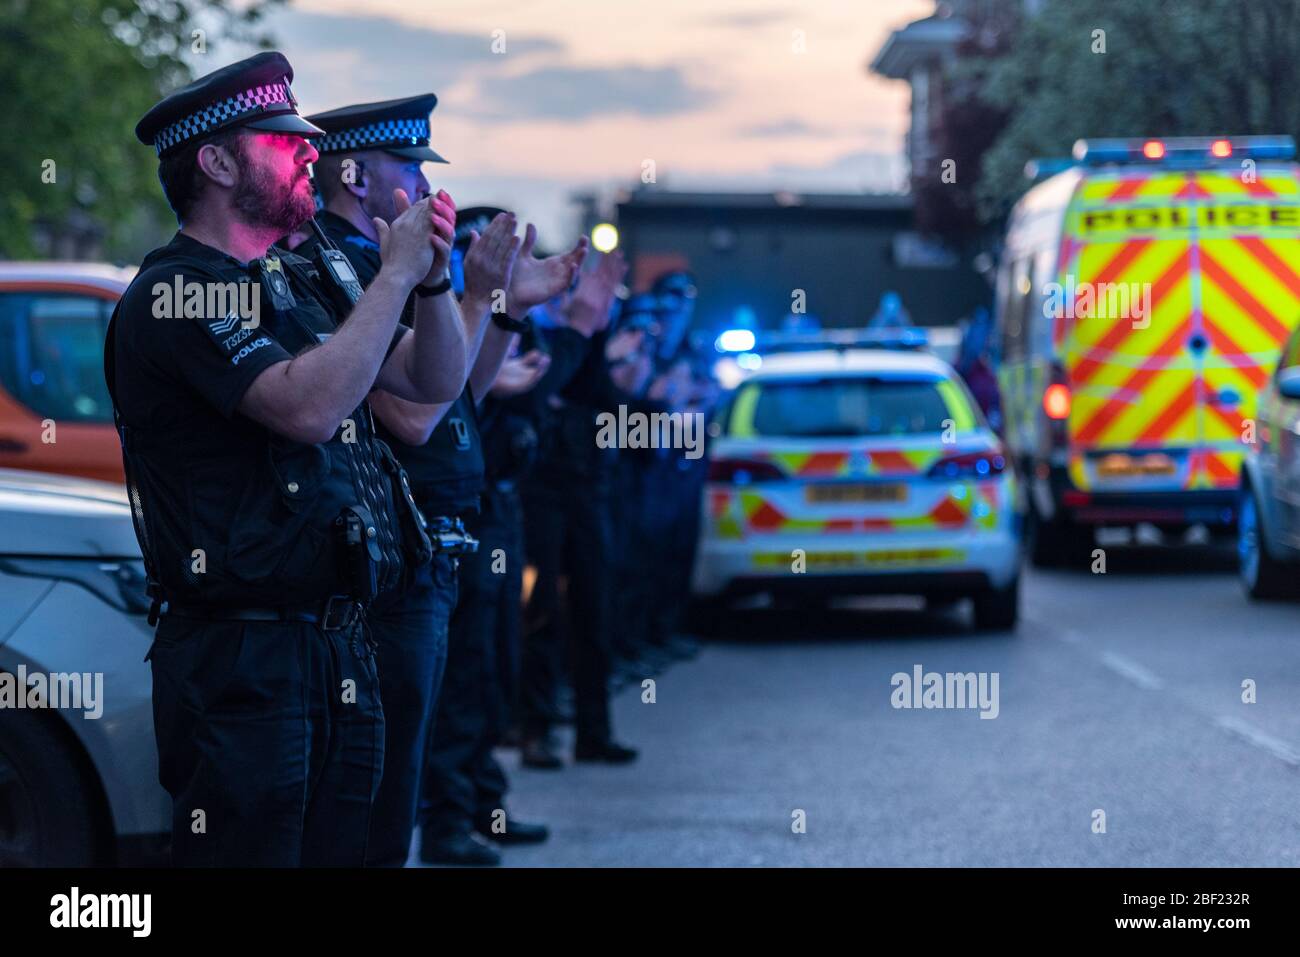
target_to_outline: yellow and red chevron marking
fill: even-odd
[[[1192,333],[1191,250],[1185,240],[1143,240],[1083,244],[1077,257],[1078,283],[1112,283],[1151,284],[1150,314],[1143,317],[1086,317],[1076,320],[1065,353],[1066,371],[1075,393],[1069,426],[1073,442],[1082,446],[1129,446],[1137,444],[1192,443],[1195,439],[1196,369],[1184,346]]]
[[[1235,488],[1239,480],[1243,451],[1197,448],[1189,452],[1189,469],[1180,487],[1184,489],[1214,489]],[[1085,455],[1082,451],[1071,451],[1067,470],[1075,488],[1086,490],[1090,488]]]
[[[1093,206],[1133,202],[1137,200],[1200,199],[1209,198],[1294,196],[1300,192],[1300,184],[1290,170],[1267,168],[1257,171],[1253,179],[1242,176],[1242,169],[1218,169],[1182,171],[1157,170],[1091,175],[1080,185],[1076,196],[1084,203]]]
[[[883,532],[932,528],[939,529],[957,529],[975,521],[983,528],[996,524],[999,495],[997,483],[980,483],[978,492],[966,496],[964,501],[949,493],[925,514],[912,516],[822,519],[796,519],[788,516],[758,492],[747,490],[738,492],[740,508],[747,531],[762,533],[804,532],[817,533]],[[984,515],[972,517],[973,505],[976,495],[989,506]]]
[[[1192,488],[1234,488],[1238,484],[1244,451],[1226,451],[1206,448],[1193,450],[1188,486]]]
[[[1300,238],[1267,238],[1243,236],[1232,239],[1203,239],[1199,247],[1201,324],[1210,344],[1202,358],[1202,375],[1206,406],[1201,437],[1208,446],[1241,440],[1245,420],[1254,418],[1257,395],[1276,362],[1279,350],[1300,316]],[[1226,406],[1217,400],[1223,392],[1235,393],[1239,400]],[[1204,484],[1217,488],[1218,474],[1205,471]]]
[[[781,467],[788,475],[809,478],[838,478],[864,475],[873,477],[910,476],[924,473],[943,455],[942,450],[925,449],[866,450],[858,456],[858,464],[865,464],[865,470],[854,467],[853,455],[849,451],[819,452],[803,452],[775,451],[755,454],[756,459],[769,461]]]
[[[1096,286],[1116,282],[1132,282],[1126,272],[1144,252],[1152,249],[1152,261],[1146,265],[1163,268],[1152,284],[1151,294],[1152,310],[1177,290],[1181,282],[1188,276],[1191,262],[1190,251],[1186,243],[1166,242],[1153,249],[1154,240],[1135,240],[1124,243],[1091,244],[1093,248],[1106,246],[1106,252],[1118,244],[1119,250],[1086,281]],[[1126,342],[1149,328],[1139,329],[1131,318],[1114,317],[1108,320],[1090,319],[1088,332],[1077,337],[1072,346],[1077,352],[1066,359],[1071,382],[1077,386],[1088,381],[1098,371],[1112,361],[1115,353],[1124,353]],[[1087,268],[1088,264],[1081,256],[1080,268]]]

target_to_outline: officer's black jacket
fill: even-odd
[[[535,484],[558,490],[584,487],[575,482],[598,483],[596,491],[609,481],[618,450],[602,448],[596,442],[596,415],[602,411],[616,412],[619,405],[625,405],[630,412],[651,413],[668,410],[665,404],[629,394],[617,386],[611,378],[605,351],[609,333],[605,331],[596,334],[588,341],[580,363],[558,391],[565,404],[552,415],[542,439],[541,452],[534,476]]]
[[[484,484],[484,460],[475,404],[467,386],[436,426],[424,446],[411,446],[399,439],[378,419],[376,424],[380,436],[386,441],[408,472],[418,503],[430,519],[442,515],[451,516],[478,509],[478,500]],[[351,262],[363,287],[368,287],[380,270],[379,246],[340,216],[326,210],[316,217],[324,232]],[[413,323],[414,306],[412,297],[403,313],[403,324]],[[313,237],[296,250],[302,255],[309,255],[317,240]]]
[[[150,253],[117,307],[106,345],[106,370],[118,420],[138,537],[152,576],[169,601],[232,607],[281,607],[310,603],[348,592],[349,581],[337,544],[335,520],[345,507],[356,507],[376,531],[367,544],[380,591],[401,587],[404,570],[428,558],[429,548],[397,461],[373,432],[368,408],[363,402],[330,442],[310,446],[281,437],[235,411],[250,384],[269,367],[315,345],[338,324],[332,308],[312,294],[314,272],[302,260],[288,276],[296,307],[282,315],[262,302],[257,326],[248,326],[237,312],[211,314],[207,291],[250,280],[249,268],[222,252],[179,233],[169,244]],[[170,314],[177,283],[200,294],[188,316]]]

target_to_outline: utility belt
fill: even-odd
[[[458,517],[439,516],[427,520],[427,533],[433,545],[435,554],[439,553],[454,557],[469,553],[477,552],[480,542],[465,531],[462,519]]]
[[[303,622],[319,624],[324,631],[348,630],[364,620],[365,606],[348,596],[336,595],[323,602],[277,608],[229,608],[168,602],[161,611],[162,616],[211,621],[244,621]]]

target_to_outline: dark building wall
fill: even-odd
[[[894,236],[911,229],[912,210],[901,201],[887,209],[843,209],[803,206],[744,207],[624,204],[618,208],[621,243],[634,268],[632,280],[638,287],[647,286],[666,265],[678,260],[696,274],[699,293],[695,322],[700,328],[719,329],[731,326],[738,308],[753,309],[761,329],[775,326],[790,312],[794,289],[806,290],[807,310],[826,327],[863,326],[887,290],[897,291],[918,325],[949,325],[979,305],[987,305],[991,297],[987,283],[967,266],[936,268],[904,268],[895,264]]]

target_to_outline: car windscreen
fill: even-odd
[[[936,377],[828,377],[817,379],[780,380],[749,384],[759,392],[753,408],[752,431],[754,435],[796,437],[872,436],[910,435],[942,432],[954,415],[942,391],[944,380]]]
[[[65,421],[111,423],[112,411],[103,371],[103,345],[113,304],[105,299],[77,293],[49,292],[0,292],[0,387],[39,416]]]

